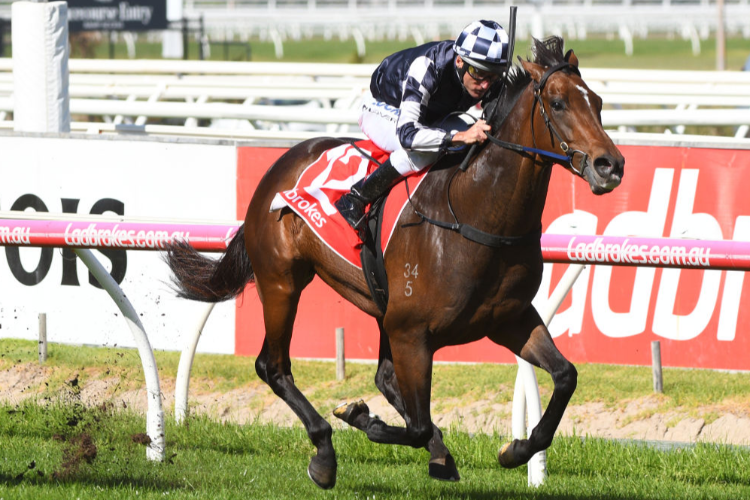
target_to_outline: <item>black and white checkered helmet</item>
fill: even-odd
[[[509,41],[508,33],[495,21],[480,20],[473,22],[464,28],[454,43],[453,50],[471,65],[479,69],[496,73],[501,73],[505,68],[507,62]]]

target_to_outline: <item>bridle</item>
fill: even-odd
[[[581,76],[579,69],[575,65],[570,64],[567,60],[548,69],[544,74],[539,83],[535,83],[534,90],[535,103],[539,104],[539,109],[547,128],[555,137],[559,142],[559,146],[566,155],[572,170],[583,178],[583,171],[585,167],[588,156],[585,152],[578,150],[571,149],[565,140],[563,140],[551,120],[545,109],[541,94],[548,78],[557,71],[567,68],[579,76]],[[577,170],[573,162],[575,153],[580,153],[582,157]],[[531,127],[533,136],[533,108],[532,106]]]
[[[534,102],[531,112],[531,123],[532,135],[535,147],[534,121],[535,109],[537,105],[552,139],[552,135],[558,140],[560,149],[566,154],[563,155],[534,147],[529,147],[500,140],[491,135],[486,136],[490,142],[506,149],[521,152],[537,154],[546,158],[569,165],[572,171],[583,178],[588,158],[587,153],[579,150],[571,149],[567,142],[562,138],[546,110],[542,97],[542,92],[549,77],[556,72],[564,69],[568,69],[581,77],[580,72],[577,67],[566,60],[551,67],[546,70],[539,82],[534,82]],[[577,152],[581,157],[577,169],[574,162],[574,157]]]

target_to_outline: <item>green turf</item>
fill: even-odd
[[[66,386],[66,382],[76,377],[81,385],[92,379],[120,377],[123,390],[142,388],[145,383],[138,353],[135,349],[105,348],[50,344],[47,365],[51,372],[48,386],[28,388],[34,393],[42,395],[54,394]],[[740,410],[750,408],[750,372],[730,373],[707,370],[691,370],[665,367],[663,371],[664,394],[657,397],[658,411],[679,407],[687,412],[696,411],[712,405],[722,405]],[[485,400],[500,403],[511,401],[517,368],[513,365],[493,364],[463,365],[439,364],[434,367],[432,397],[442,409],[468,401]],[[315,406],[326,412],[338,402],[362,397],[366,398],[379,394],[373,382],[375,364],[346,363],[346,380],[337,383],[335,376],[335,364],[331,362],[299,360],[295,359],[292,365],[295,381]],[[609,407],[622,407],[634,399],[653,395],[651,367],[622,366],[593,364],[578,364],[578,387],[570,404],[602,402]],[[192,368],[190,392],[222,392],[239,388],[260,388],[264,397],[273,397],[272,392],[256,377],[253,358],[225,355],[197,354]],[[0,338],[0,370],[6,370],[16,364],[37,363],[37,342]],[[160,380],[175,379],[179,360],[179,352],[155,351]],[[536,370],[543,402],[547,402],[552,390],[551,376],[540,370]]]
[[[714,70],[716,66],[715,42],[710,39],[701,41],[701,54],[693,56],[691,42],[680,38],[670,39],[658,36],[652,36],[646,39],[634,38],[632,56],[626,55],[624,44],[621,40],[591,37],[586,40],[566,40],[566,48],[573,48],[584,67],[629,68],[685,70]],[[354,41],[312,39],[296,41],[289,40],[283,43],[284,53],[282,60],[276,58],[273,43],[254,40],[249,41],[250,60],[260,61],[360,63],[377,63],[392,52],[415,45],[414,40],[367,42],[365,57],[358,56]],[[746,38],[728,38],[726,45],[726,70],[740,70],[750,52],[750,43]],[[248,60],[248,44],[236,44],[225,48],[221,43],[212,43],[210,60]],[[161,44],[138,42],[136,46],[136,57],[140,59],[161,59]],[[92,47],[96,58],[109,58],[110,48],[106,40]],[[529,40],[519,40],[516,46],[516,55],[528,56]],[[116,58],[128,58],[128,53],[124,43],[114,44],[113,50]],[[198,45],[192,42],[188,49],[189,59],[198,59]],[[72,57],[82,57],[80,47],[74,42],[72,46]]]
[[[322,492],[308,479],[305,470],[314,450],[300,425],[289,429],[266,425],[221,424],[204,416],[192,417],[186,427],[174,425],[170,408],[166,414],[167,463],[147,463],[144,446],[136,442],[145,428],[145,417],[107,405],[91,408],[79,404],[76,388],[93,378],[120,376],[125,387],[144,387],[140,363],[136,350],[50,344],[46,367],[52,373],[47,386],[27,388],[37,396],[17,406],[0,403],[0,498],[297,498],[422,498],[623,499],[750,499],[750,450],[706,444],[665,452],[646,447],[588,438],[557,437],[549,451],[549,478],[543,487],[531,490],[526,484],[526,467],[507,472],[496,463],[496,452],[508,438],[497,433],[470,435],[457,427],[446,432],[446,441],[457,461],[463,480],[456,484],[435,482],[426,475],[428,454],[422,450],[373,444],[356,431],[335,431],[334,442],[339,458],[339,481],[334,491]],[[665,394],[657,398],[661,407],[698,408],[712,403],[748,407],[750,374],[665,368]],[[433,398],[445,406],[485,398],[494,402],[511,400],[515,366],[482,364],[478,365],[436,365]],[[293,360],[296,382],[324,414],[330,414],[331,401],[375,394],[374,365],[347,363],[347,380],[336,383],[333,362]],[[597,365],[580,365],[579,385],[572,404],[598,400],[613,407],[652,393],[650,368]],[[253,358],[200,354],[195,359],[191,390],[225,390],[252,385],[263,387],[253,373]],[[36,342],[5,339],[0,340],[0,370],[37,363]],[[179,353],[156,351],[161,380],[175,376]],[[544,401],[552,389],[546,374],[539,373]]]
[[[146,461],[144,445],[136,443],[143,430],[143,418],[127,412],[114,412],[110,407],[86,409],[71,401],[42,405],[27,403],[16,407],[0,406],[0,499],[107,498],[164,498],[261,499],[313,498],[548,499],[737,499],[750,497],[750,453],[747,449],[705,445],[668,451],[596,439],[556,438],[548,452],[548,479],[540,489],[528,488],[526,466],[513,470],[502,470],[494,457],[507,437],[498,435],[471,435],[454,428],[446,433],[446,442],[455,456],[463,480],[457,483],[436,482],[426,476],[428,455],[424,450],[370,443],[361,431],[335,431],[333,439],[338,455],[338,483],[333,491],[321,491],[306,476],[306,466],[314,451],[303,430],[263,425],[220,424],[202,417],[190,419],[186,427],[167,422],[167,462],[155,463]]]

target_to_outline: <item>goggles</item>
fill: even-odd
[[[473,79],[477,82],[480,83],[487,81],[491,84],[495,82],[499,79],[501,75],[487,71],[475,68],[475,67],[467,63],[467,71],[469,75]]]

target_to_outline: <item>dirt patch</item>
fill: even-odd
[[[79,435],[74,436],[65,440],[65,446],[63,450],[63,460],[59,469],[52,474],[55,479],[63,480],[74,475],[83,463],[92,463],[98,454],[98,450],[89,434],[84,433]],[[59,439],[64,440],[64,438]]]
[[[147,445],[151,443],[152,441],[150,437],[147,434],[143,433],[139,433],[134,435],[131,437],[132,442],[142,445]]]
[[[52,369],[40,366],[38,364],[28,363],[23,364],[17,363],[6,370],[0,371],[0,401],[7,402],[17,403],[29,398],[38,396],[43,390],[47,381],[51,377]]]
[[[602,403],[590,403],[569,406],[558,429],[560,434],[610,438],[690,442],[711,442],[750,446],[750,410],[740,405],[726,404],[687,409],[675,408],[664,409],[659,397],[649,396],[628,401],[613,409]],[[245,387],[221,392],[212,390],[190,391],[190,413],[209,416],[222,422],[247,423],[273,423],[284,426],[301,425],[292,411],[263,384],[256,382]],[[443,429],[455,427],[465,431],[510,434],[512,403],[497,404],[489,400],[465,400],[445,399],[432,402],[433,421]],[[66,381],[66,387],[75,388],[82,404],[90,407],[108,405],[114,408],[128,408],[145,414],[147,407],[146,389],[125,390],[119,377],[99,377],[89,376],[83,383],[76,378]],[[43,393],[53,370],[32,363],[18,364],[0,372],[0,401],[6,404],[16,404]],[[372,412],[390,424],[403,425],[401,418],[381,395],[364,399]],[[71,465],[89,460],[92,450],[83,442],[73,442],[71,448]],[[161,380],[164,409],[174,408],[174,379]],[[317,402],[317,408],[326,408],[326,417],[336,429],[347,425],[330,415],[330,409],[342,401]]]

